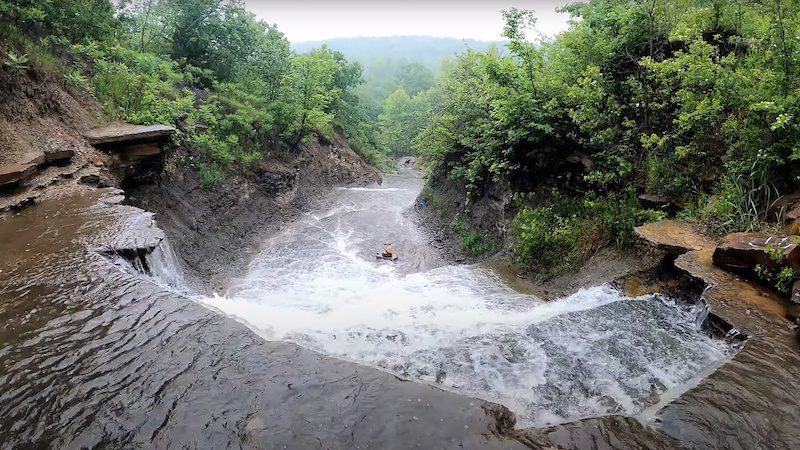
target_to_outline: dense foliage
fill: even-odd
[[[324,45],[295,52],[278,29],[254,18],[237,0],[130,0],[118,2],[116,11],[110,0],[0,0],[0,54],[8,65],[22,72],[32,66],[60,76],[67,88],[91,90],[112,116],[138,123],[168,122],[180,129],[180,142],[197,151],[193,161],[210,187],[232,171],[246,171],[272,150],[275,137],[295,146],[317,133],[328,134],[340,128],[356,150],[376,165],[391,155],[419,154],[431,170],[462,184],[467,190],[466,209],[492,185],[516,193],[518,214],[508,225],[513,256],[520,264],[559,267],[574,265],[608,242],[625,243],[635,225],[660,217],[641,208],[635,198],[642,192],[661,196],[685,206],[683,216],[701,219],[715,232],[758,228],[771,201],[800,186],[800,64],[800,3],[796,0],[593,0],[564,7],[574,17],[570,29],[553,40],[538,43],[528,39],[536,24],[530,11],[506,10],[505,44],[487,47],[481,43],[447,42],[448,52],[461,52],[437,69],[430,60],[435,51],[419,54],[370,50],[369,45],[344,50],[370,62],[365,69]],[[452,227],[475,253],[491,247],[475,238],[465,219]],[[581,174],[565,162],[577,156],[587,169]]]
[[[111,117],[142,124],[169,123],[179,129],[179,143],[193,150],[191,164],[195,165],[208,188],[221,181],[228,172],[249,170],[274,148],[275,137],[292,147],[316,134],[331,136],[337,127],[353,140],[353,148],[374,164],[382,163],[389,151],[378,137],[377,125],[352,91],[362,83],[361,67],[324,46],[297,56],[278,28],[256,19],[236,0],[130,0],[118,2],[116,10],[109,0],[17,1],[0,0],[1,33],[6,59],[19,63],[20,57],[51,74],[62,77],[67,88],[91,90]]]
[[[635,193],[657,194],[683,205],[717,232],[758,228],[769,205],[777,196],[800,186],[799,101],[800,4],[794,0],[594,0],[565,7],[574,19],[569,30],[551,41],[536,44],[526,39],[536,24],[531,13],[517,10],[506,11],[505,48],[466,52],[445,67],[435,86],[416,101],[421,116],[430,118],[410,144],[437,170],[466,185],[471,200],[480,195],[488,184],[498,184],[520,194],[521,211],[510,227],[514,257],[522,263],[553,266],[557,257],[567,259],[615,239],[625,240],[633,226],[653,217],[636,210]],[[564,173],[564,161],[577,152],[589,156],[591,170],[576,179]],[[567,200],[554,201],[546,185],[567,193]],[[607,223],[604,208],[609,208],[625,226]]]

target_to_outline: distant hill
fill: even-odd
[[[441,38],[426,36],[395,36],[393,37],[368,37],[338,38],[321,41],[310,41],[291,44],[297,53],[303,53],[325,44],[333,50],[340,51],[349,59],[357,61],[368,66],[372,61],[388,59],[414,61],[422,64],[435,72],[439,69],[442,59],[451,57],[463,52],[469,48],[478,51],[483,51],[493,44],[499,44],[499,42],[480,41],[469,39]]]
[[[503,42],[491,42],[468,39],[442,38],[426,36],[396,36],[394,37],[371,37],[337,38],[328,40],[293,43],[292,47],[298,53],[304,53],[325,44],[333,50],[342,52],[348,60],[362,63],[364,84],[355,89],[368,111],[370,117],[377,118],[382,111],[384,100],[401,85],[411,95],[426,90],[433,85],[435,75],[440,72],[443,60],[451,59],[467,50],[484,51],[493,44],[503,45]]]

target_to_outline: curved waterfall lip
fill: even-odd
[[[404,174],[387,177],[383,187],[336,189],[333,206],[325,210],[309,212],[264,243],[261,252],[250,262],[248,272],[222,295],[192,297],[212,309],[237,319],[266,339],[291,341],[317,351],[474,396],[503,403],[517,414],[520,426],[540,426],[607,414],[635,415],[685,391],[703,375],[735,354],[737,346],[710,336],[703,327],[708,312],[704,303],[678,303],[660,294],[628,299],[613,285],[593,287],[552,303],[514,291],[498,275],[477,265],[449,265],[402,214],[421,190],[421,180]],[[169,268],[175,263],[167,246],[152,254],[151,271],[172,289],[180,286],[180,276]],[[374,253],[389,239],[400,256],[397,263],[375,260]]]

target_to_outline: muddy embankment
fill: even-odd
[[[242,273],[242,265],[248,261],[248,253],[258,250],[256,244],[282,228],[284,224],[292,221],[302,212],[321,205],[329,191],[337,186],[364,185],[381,182],[381,174],[356,155],[342,136],[338,134],[332,142],[321,139],[292,149],[274,141],[274,150],[267,153],[263,161],[247,175],[231,174],[220,184],[211,188],[203,188],[197,173],[187,161],[185,151],[168,157],[164,169],[152,182],[138,185],[127,190],[130,203],[157,214],[160,227],[164,229],[182,262],[187,275],[194,285],[201,290],[223,292],[228,279]]]

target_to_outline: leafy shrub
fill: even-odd
[[[480,234],[475,232],[465,225],[461,219],[457,217],[451,224],[451,229],[459,236],[461,249],[467,254],[471,256],[478,256],[496,251],[500,248],[500,242],[498,238]]]
[[[650,156],[647,162],[647,190],[652,193],[667,195],[671,197],[683,198],[692,193],[690,182],[686,175],[682,172],[672,157],[662,158]]]
[[[26,72],[29,68],[29,58],[27,54],[20,55],[13,51],[12,51],[7,54],[8,62],[11,68],[19,72]]]
[[[199,163],[197,166],[198,172],[202,186],[207,189],[210,189],[216,186],[224,180],[225,176],[224,172],[218,165],[211,163]]]
[[[784,267],[779,270],[771,270],[759,264],[754,267],[755,274],[763,281],[772,286],[780,292],[785,293],[789,293],[793,285],[796,275],[795,271],[790,267]]]
[[[547,202],[547,206],[523,207],[510,224],[511,249],[514,262],[521,266],[531,267],[539,270],[545,275],[552,275],[577,266],[584,262],[598,249],[611,242],[621,245],[629,243],[633,235],[634,227],[664,218],[664,213],[650,210],[643,210],[639,207],[633,189],[601,198],[589,196],[583,199],[566,197],[557,192],[553,192]]]
[[[64,75],[64,82],[66,87],[70,89],[88,89],[89,85],[88,79],[78,70],[72,70]]]

